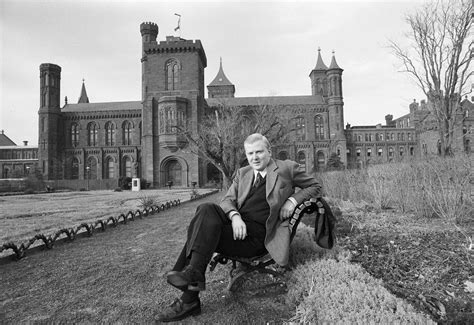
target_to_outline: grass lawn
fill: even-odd
[[[166,210],[95,235],[89,238],[81,238],[56,245],[53,249],[35,252],[18,261],[0,261],[0,323],[14,324],[25,323],[152,323],[155,316],[180,293],[165,282],[164,274],[171,268],[185,241],[186,228],[198,204],[205,201],[218,202],[222,193]],[[287,291],[278,288],[261,290],[248,283],[242,292],[230,294],[225,291],[229,266],[218,266],[214,272],[207,274],[207,290],[202,293],[203,314],[186,320],[184,323],[227,324],[282,323],[292,320],[316,322],[324,319],[353,320],[362,324],[374,322],[379,319],[398,320],[419,320],[429,324],[429,319],[400,298],[393,297],[383,286],[392,290],[394,282],[401,288],[405,283],[410,285],[410,289],[430,299],[425,287],[415,287],[420,284],[398,270],[397,257],[405,256],[386,248],[405,220],[391,215],[392,221],[377,218],[369,213],[352,207],[345,210],[337,229],[340,242],[331,252],[316,248],[311,236],[312,229],[301,224],[292,247],[292,271],[287,272]],[[104,214],[113,205],[120,206],[120,202],[131,202],[131,198],[120,198],[121,192],[101,199],[97,193],[81,203],[91,211],[95,211],[91,202],[115,201],[102,208]],[[430,265],[431,273],[421,273],[417,267],[416,272],[427,277],[436,274],[428,255],[415,255],[420,265]],[[460,281],[473,272],[464,265],[451,268],[459,270],[456,285],[461,290]],[[398,295],[411,301],[419,310],[436,316],[409,296]],[[358,265],[349,264],[349,260],[358,263],[380,280],[374,279]],[[51,201],[43,207],[49,208],[60,205]],[[422,224],[412,225],[415,232],[423,228]],[[401,274],[400,278],[383,276],[386,274]],[[469,319],[467,314],[458,314],[458,319]],[[424,241],[420,239],[419,246],[424,248]],[[447,305],[450,317],[453,310]],[[455,291],[455,297],[461,297],[459,292]],[[441,278],[436,277],[428,286]],[[361,300],[368,305],[359,306]],[[365,223],[361,216],[368,216]],[[378,251],[371,247],[381,247]]]
[[[178,291],[167,284],[163,276],[172,266],[184,243],[187,225],[195,210],[196,206],[205,200],[214,202],[218,201],[220,193],[201,200],[189,202],[166,211],[137,220],[116,228],[109,228],[106,232],[95,234],[92,238],[77,238],[74,242],[57,245],[52,249],[29,255],[20,260],[0,264],[0,323],[12,324],[33,322],[46,323],[134,323],[146,324],[153,322],[153,316],[178,296]],[[207,290],[202,294],[203,314],[186,322],[212,323],[280,323],[282,319],[291,318],[291,312],[284,302],[284,297],[257,295],[252,297],[226,294],[227,266],[218,266],[215,271],[207,275]]]
[[[64,192],[10,196],[0,196],[0,204],[2,212],[0,216],[0,244],[7,242],[21,243],[39,233],[50,234],[64,227],[70,227],[77,226],[83,222],[91,222],[112,216],[117,217],[122,213],[126,213],[130,210],[134,211],[140,208],[140,198],[147,197],[153,197],[158,205],[171,200],[179,199],[183,202],[190,199],[191,189],[174,189],[172,190],[146,190],[138,192],[127,191],[115,192],[111,190],[79,192]],[[197,190],[202,194],[208,190]],[[5,254],[0,253],[0,257]]]

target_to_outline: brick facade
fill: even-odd
[[[149,22],[140,24],[142,43],[141,57],[142,73],[142,97],[140,101],[126,102],[90,103],[83,83],[78,104],[66,103],[63,107],[59,106],[61,67],[50,63],[40,65],[40,108],[38,112],[39,132],[38,148],[22,148],[12,145],[0,147],[0,168],[3,178],[8,178],[14,169],[25,171],[35,165],[47,180],[60,180],[65,184],[94,184],[94,188],[104,186],[109,187],[122,177],[142,177],[154,187],[165,187],[170,181],[175,186],[189,187],[195,184],[202,186],[218,177],[215,168],[189,151],[187,141],[178,135],[172,127],[176,125],[192,134],[198,134],[201,120],[207,107],[218,109],[220,100],[225,100],[229,105],[244,106],[247,110],[262,104],[271,105],[289,114],[296,130],[292,140],[273,149],[276,158],[296,160],[309,172],[325,170],[330,154],[336,154],[346,167],[365,167],[371,164],[406,160],[437,153],[438,136],[427,103],[411,103],[410,113],[394,120],[390,114],[386,116],[386,125],[344,127],[343,72],[333,56],[329,67],[325,65],[319,51],[314,69],[310,72],[311,96],[234,97],[235,87],[224,74],[222,63],[215,79],[207,86],[209,98],[205,98],[204,71],[207,65],[206,54],[200,41],[170,36],[158,42],[158,25]],[[472,145],[473,103],[465,98],[457,129],[459,139],[456,147],[468,152]],[[25,152],[34,151],[26,160],[8,152]]]

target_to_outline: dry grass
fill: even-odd
[[[0,218],[0,243],[12,241],[16,243],[21,242],[39,233],[50,234],[64,227],[73,227],[85,222],[89,222],[112,216],[116,217],[122,213],[126,213],[130,210],[134,211],[141,208],[141,200],[145,195],[153,199],[155,203],[161,204],[171,200],[179,199],[183,201],[190,199],[191,189],[177,189],[175,190],[147,190],[139,192],[125,191],[121,192],[105,191],[75,192],[64,192],[0,197],[0,203],[2,211]],[[200,191],[204,193],[205,189]]]

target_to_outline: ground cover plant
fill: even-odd
[[[163,275],[173,264],[184,243],[187,225],[198,204],[204,202],[200,200],[186,203],[176,208],[129,223],[126,227],[119,227],[90,238],[85,238],[55,246],[52,250],[36,252],[18,261],[0,260],[0,323],[114,323],[151,323],[155,314],[170,303],[178,294],[177,290],[167,285]],[[349,255],[339,247],[329,251],[317,248],[312,239],[312,229],[301,224],[292,246],[291,270],[286,273],[288,295],[281,286],[244,290],[231,295],[225,291],[229,266],[220,266],[207,275],[208,285],[202,296],[204,314],[184,321],[184,323],[225,323],[229,324],[264,323],[282,323],[290,320],[299,321],[310,318],[301,318],[301,310],[307,310],[313,315],[321,315],[319,310],[312,310],[307,303],[313,293],[299,275],[306,268],[327,268],[330,262],[337,271],[341,262],[346,263]],[[364,278],[364,282],[352,289],[355,296],[367,296],[376,299],[381,291],[361,268],[354,268],[352,272],[356,278]],[[421,314],[413,313],[408,304],[384,293],[405,315],[403,319],[428,319]],[[340,306],[328,306],[327,314],[334,307],[345,312],[334,311],[343,321],[354,301],[342,299]],[[320,301],[330,301],[332,293],[328,291],[320,294]],[[343,271],[340,278],[339,273],[334,273],[334,280],[342,283],[347,275]],[[221,193],[204,199],[213,202],[219,201]],[[362,320],[377,312],[376,308]],[[265,282],[260,278],[255,283]]]

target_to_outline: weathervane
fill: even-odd
[[[178,24],[176,28],[174,28],[174,30],[175,32],[179,30],[179,36],[181,39],[181,27],[180,25],[181,15],[176,13],[174,15],[178,16]]]

